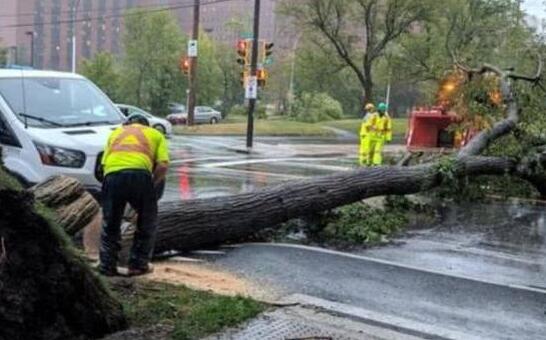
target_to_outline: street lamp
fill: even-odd
[[[300,39],[303,34],[301,31],[297,36],[294,42],[293,47],[293,56],[291,66],[290,78],[288,100],[288,112],[292,111],[291,110],[294,99],[294,84],[295,70],[297,54],[297,51]]]
[[[25,34],[30,37],[30,66],[33,67],[34,67],[34,31],[29,31],[25,32]]]
[[[80,0],[76,0],[76,1],[72,9],[72,61],[72,73],[76,73],[76,25],[77,11],[79,6]]]

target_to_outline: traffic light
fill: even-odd
[[[179,65],[181,70],[184,74],[188,75],[190,70],[191,64],[189,57],[185,56],[183,56],[180,60],[180,65]]]
[[[237,63],[243,66],[250,64],[249,59],[250,53],[250,41],[248,40],[239,40],[237,44],[237,52],[238,56]]]
[[[273,51],[274,43],[269,43],[265,41],[263,41],[261,45],[262,49],[262,65],[267,65],[271,63],[271,61],[270,57],[273,53]]]
[[[245,70],[240,72],[240,82],[243,87],[246,87],[246,85],[249,75],[249,71]]]
[[[262,68],[257,70],[257,74],[256,74],[259,87],[264,88],[266,84],[266,82],[268,75],[267,71],[264,69]]]

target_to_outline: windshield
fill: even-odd
[[[91,83],[85,79],[51,78],[40,77],[38,78],[25,78],[23,82],[22,78],[12,78],[0,79],[0,94],[16,114],[20,120],[25,121],[30,126],[43,127],[118,124],[122,122],[122,118],[115,108],[109,101],[106,96]],[[23,85],[25,90],[23,93]]]

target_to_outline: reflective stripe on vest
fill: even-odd
[[[124,128],[123,132],[118,135],[112,143],[110,150],[111,150],[111,153],[120,152],[137,152],[146,155],[153,164],[155,160],[155,158],[149,143],[141,128],[132,126],[129,126]],[[133,137],[137,140],[137,144],[123,144],[123,141],[129,137]]]

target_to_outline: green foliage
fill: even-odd
[[[245,116],[247,113],[247,108],[243,105],[238,104],[233,106],[232,105],[230,112],[229,110],[229,115],[232,116]]]
[[[436,164],[436,170],[439,174],[441,176],[442,182],[446,183],[450,183],[457,180],[456,171],[456,160],[451,157],[444,157]]]
[[[265,105],[261,105],[261,104],[257,106],[255,111],[254,116],[257,119],[267,119],[267,108]]]
[[[293,106],[291,114],[296,120],[304,122],[316,122],[328,120],[339,119],[342,117],[342,108],[340,103],[325,93],[302,93],[300,97],[296,101]]]
[[[376,61],[383,57],[387,49],[402,37],[410,32],[413,24],[427,19],[431,0],[408,0],[404,1],[392,0],[379,1],[375,0],[320,0],[290,1],[286,0],[282,2],[280,9],[282,13],[294,19],[302,28],[305,33],[305,39],[313,42],[316,46],[317,53],[327,53],[333,55],[333,59],[326,60],[325,65],[336,63],[346,67],[356,78],[361,90],[365,90],[366,100],[374,101],[374,83],[373,68]],[[322,66],[314,71],[321,72]]]
[[[197,100],[199,105],[214,106],[216,101],[225,95],[228,99],[228,101],[233,99],[228,95],[225,94],[225,87],[223,90],[222,83],[227,80],[230,86],[234,85],[233,74],[224,75],[225,69],[222,69],[217,58],[219,54],[224,54],[227,52],[225,48],[221,48],[217,51],[218,46],[214,42],[209,36],[201,31],[199,41],[199,50],[197,84]],[[235,68],[234,62],[232,60],[232,68]],[[224,63],[223,67],[227,67]]]
[[[355,244],[373,244],[381,241],[386,237],[400,230],[409,220],[401,210],[397,209],[383,209],[373,208],[364,203],[355,203],[335,210],[328,218],[325,229],[321,232],[323,237],[330,240],[336,240],[348,242]]]
[[[120,99],[120,79],[119,68],[115,63],[114,56],[107,52],[99,52],[91,59],[84,60],[81,65],[81,74],[83,75],[92,81],[104,92],[110,97],[110,99],[116,102]]]
[[[361,110],[361,102],[362,90],[357,77],[352,71],[341,63],[337,61],[336,56],[333,52],[326,50],[320,49],[314,44],[310,42],[304,36],[300,38],[300,45],[297,53],[295,57],[294,78],[295,93],[326,93],[340,102],[343,108],[343,112],[350,116],[356,116],[360,114]],[[289,83],[289,80],[284,82],[284,86]]]
[[[214,295],[207,292],[195,291],[185,287],[159,283],[136,283],[137,292],[119,292],[129,319],[133,326],[140,327],[162,324],[169,324],[174,326],[174,331],[172,335],[172,339],[180,340],[201,338],[205,336],[219,331],[227,327],[235,326],[263,311],[263,305],[251,299],[238,296],[232,297]]]
[[[168,112],[168,102],[181,97],[184,93],[183,86],[185,82],[178,68],[179,58],[183,55],[184,45],[184,37],[176,20],[169,12],[150,12],[135,10],[129,12],[125,19],[125,28],[124,43],[125,53],[122,64],[122,81],[123,97],[126,102],[149,109],[155,114],[163,114]]]
[[[238,58],[236,52],[232,45],[228,44],[218,43],[215,49],[215,58],[218,64],[219,76],[219,81],[215,84],[221,88],[221,111],[225,114],[231,112],[231,108],[242,103],[244,96],[244,90],[240,83],[240,73],[241,69],[235,65],[235,60]],[[200,82],[209,80],[199,78]]]

